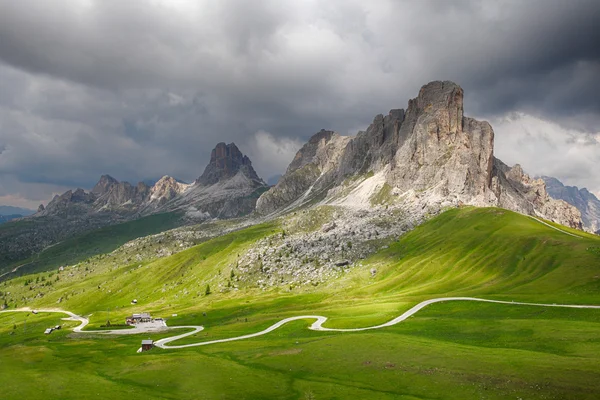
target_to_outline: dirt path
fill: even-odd
[[[452,301],[472,301],[501,304],[567,308],[590,309],[600,309],[600,305],[575,305],[531,303],[508,301],[492,300],[468,297],[443,297],[424,301],[414,306],[396,318],[382,324],[368,327],[356,328],[327,328],[322,325],[327,321],[327,317],[315,315],[304,315],[287,318],[282,320],[259,332],[235,337],[180,345],[168,345],[170,343],[195,334],[203,330],[204,326],[181,326],[167,327],[164,322],[157,325],[149,324],[137,326],[132,329],[103,331],[81,331],[90,322],[87,318],[79,316],[71,312],[58,309],[39,309],[38,312],[57,312],[69,315],[65,320],[81,321],[81,325],[73,328],[73,332],[109,334],[115,335],[163,332],[167,329],[193,329],[188,332],[156,341],[154,346],[165,349],[178,349],[222,343],[253,338],[267,334],[292,321],[311,319],[317,320],[308,329],[318,331],[343,332],[357,332],[384,328],[392,326],[404,321],[422,309],[431,304]],[[28,307],[20,309],[0,311],[0,313],[7,312],[32,312]]]

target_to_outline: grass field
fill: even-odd
[[[0,264],[0,273],[7,272],[18,265],[23,265],[14,275],[21,276],[37,272],[55,269],[62,265],[70,265],[86,259],[94,255],[109,253],[130,240],[164,231],[181,225],[182,213],[172,212],[152,215],[131,221],[109,226],[73,237],[49,247],[37,255],[18,262],[5,263]],[[6,225],[6,227],[16,229],[23,224],[35,224],[34,219],[14,222],[15,227]]]
[[[41,329],[59,322],[61,315],[0,314],[0,377],[2,398],[88,398],[111,397],[239,399],[329,399],[338,398],[411,399],[598,398],[600,394],[600,310],[542,308],[529,306],[453,302],[431,305],[399,325],[376,331],[356,333],[313,332],[306,329],[313,321],[297,321],[261,338],[180,350],[156,350],[136,355],[142,337],[75,334],[62,330],[46,337]],[[158,316],[170,316],[168,325],[204,325],[206,330],[185,339],[181,343],[235,336],[261,330],[282,318],[306,313],[328,316],[327,327],[359,327],[385,322],[423,299],[447,296],[475,296],[493,299],[572,304],[600,304],[600,240],[594,236],[572,237],[520,215],[505,210],[464,208],[449,211],[420,226],[338,279],[316,287],[263,290],[251,287],[205,295],[203,288],[225,282],[238,254],[263,237],[281,232],[277,223],[259,225],[206,242],[174,256],[142,265],[100,266],[85,270],[85,263],[49,278],[48,273],[19,278],[0,285],[9,306],[58,307],[90,316],[92,327],[113,319],[117,321],[133,311],[147,310]],[[43,277],[53,284],[33,289],[23,283]],[[44,290],[43,296],[25,302],[28,291]],[[130,305],[131,298],[138,298],[138,306]],[[372,278],[370,268],[378,269]]]

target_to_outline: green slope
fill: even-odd
[[[132,221],[109,226],[70,238],[47,248],[38,254],[28,259],[0,267],[0,273],[6,272],[18,266],[18,270],[14,275],[20,276],[37,272],[55,269],[62,265],[67,265],[76,263],[97,254],[109,253],[129,241],[141,237],[165,231],[182,225],[182,214],[177,212],[155,214]],[[33,220],[19,221],[20,224],[33,224]]]
[[[361,291],[368,295],[375,293],[381,297],[393,296],[426,295],[430,297],[453,294],[470,295],[486,295],[501,299],[553,301],[576,303],[600,301],[600,238],[574,231],[582,237],[574,237],[548,227],[532,219],[510,211],[488,208],[463,208],[449,211],[410,232],[398,242],[371,258],[369,264],[379,269],[376,280]],[[363,283],[359,278],[355,287]]]
[[[310,321],[297,321],[261,338],[184,350],[153,350],[147,354],[133,355],[141,338],[85,336],[63,332],[48,338],[37,332],[24,332],[24,315],[0,314],[0,381],[8,383],[5,398],[56,396],[63,398],[128,397],[133,393],[148,398],[317,398],[404,398],[411,399],[452,398],[599,398],[600,386],[600,313],[596,310],[565,310],[523,306],[458,302],[430,306],[400,325],[377,331],[345,334],[307,331]],[[98,326],[109,318],[118,322],[128,313],[147,310],[158,316],[170,316],[169,325],[199,324],[207,329],[180,342],[194,342],[256,332],[284,317],[305,314],[329,316],[328,327],[358,327],[385,322],[423,299],[454,295],[537,302],[600,304],[600,240],[592,236],[572,237],[519,214],[499,209],[460,208],[446,212],[419,227],[357,266],[342,278],[316,287],[263,290],[253,287],[220,292],[214,288],[229,281],[238,254],[250,248],[258,240],[282,231],[277,223],[259,225],[213,239],[178,254],[149,263],[114,266],[98,257],[48,277],[48,273],[15,279],[0,286],[10,306],[58,306],[82,314],[91,314],[92,326]],[[37,318],[51,318],[46,324],[54,324],[60,316],[28,316],[30,327]],[[30,292],[44,294],[26,303],[23,297],[32,297]],[[90,390],[74,391],[75,381]],[[211,295],[204,294],[207,283],[214,289]],[[52,285],[42,287],[41,276]],[[137,297],[139,305],[128,303]],[[370,269],[378,269],[372,278]]]

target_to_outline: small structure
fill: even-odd
[[[56,325],[54,328],[54,330],[60,330],[61,329],[61,325]]]
[[[153,344],[153,340],[149,340],[149,339],[147,340],[142,340],[142,348],[141,346],[142,352],[147,351],[152,349],[154,345]]]
[[[53,330],[53,328],[47,328],[44,333],[47,334],[51,334]]]
[[[36,310],[32,310],[33,315],[34,314],[38,314],[38,311]]]
[[[133,315],[126,318],[126,322],[128,325],[143,322],[151,322],[152,320],[150,313],[144,312],[145,313],[133,314]]]
[[[131,302],[131,304],[137,304],[137,299],[133,299]]]

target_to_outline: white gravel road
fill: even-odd
[[[191,331],[156,341],[154,346],[165,349],[178,349],[222,343],[253,338],[267,334],[292,321],[311,319],[317,320],[308,328],[315,331],[346,332],[357,332],[384,328],[395,325],[407,319],[428,305],[436,303],[452,301],[472,301],[513,305],[586,309],[600,309],[600,305],[576,305],[531,303],[495,300],[467,297],[444,297],[424,301],[414,306],[399,316],[383,324],[368,327],[356,328],[327,328],[322,325],[327,321],[327,317],[315,315],[304,315],[286,318],[259,332],[235,337],[180,345],[168,345],[170,343],[195,334],[203,330],[204,326],[180,326],[168,327],[162,320],[154,323],[138,324],[134,329],[102,331],[83,331],[82,329],[89,323],[88,319],[68,311],[57,309],[37,309],[38,312],[57,312],[69,315],[65,320],[73,320],[81,322],[79,326],[72,328],[74,332],[118,335],[127,334],[154,333],[177,329],[191,329]],[[0,311],[1,312],[31,312],[30,307],[21,309]]]

